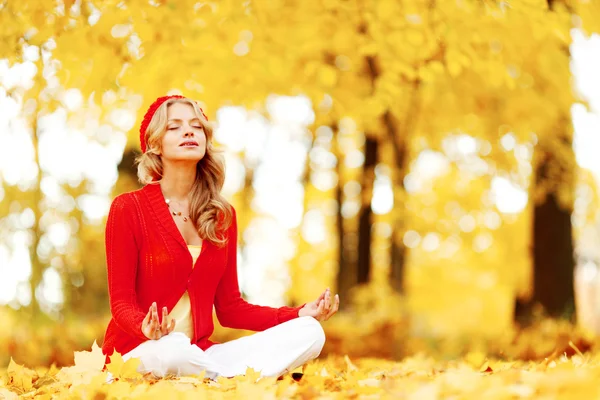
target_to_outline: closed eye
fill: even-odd
[[[173,127],[169,127],[168,130],[174,130],[179,129],[179,126],[175,126]],[[201,126],[192,126],[193,128],[198,129],[203,129],[203,127]]]

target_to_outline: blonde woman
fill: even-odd
[[[157,99],[146,112],[140,128],[141,155],[138,160],[138,178],[145,186],[141,189],[116,196],[111,205],[106,226],[106,246],[109,296],[112,318],[108,325],[102,349],[108,364],[115,349],[126,359],[134,357],[141,360],[139,371],[161,377],[168,375],[194,375],[203,371],[210,377],[243,375],[248,367],[261,372],[261,376],[279,376],[317,357],[326,341],[320,322],[328,319],[339,310],[339,298],[327,289],[315,300],[298,307],[269,307],[250,304],[241,297],[238,285],[236,258],[238,233],[235,210],[220,193],[224,180],[224,166],[212,146],[212,130],[205,115],[197,103],[182,96],[165,96]],[[213,331],[212,313],[214,305],[219,322],[226,327],[259,331],[252,335],[221,344],[208,340]]]

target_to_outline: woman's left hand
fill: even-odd
[[[325,321],[327,320],[338,311],[339,305],[339,295],[337,294],[332,298],[329,287],[314,301],[306,304],[298,313],[299,317],[306,316],[311,316],[320,321]]]

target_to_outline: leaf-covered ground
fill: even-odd
[[[554,398],[577,399],[600,398],[600,340],[567,321],[542,319],[525,328],[519,328],[498,332],[498,336],[486,339],[473,335],[459,339],[434,339],[408,335],[409,327],[404,322],[374,317],[372,313],[353,317],[341,315],[324,326],[328,340],[321,357],[282,379],[258,379],[258,374],[249,369],[246,376],[210,381],[202,376],[158,379],[138,374],[136,359],[124,363],[119,355],[115,355],[107,371],[103,371],[104,357],[95,342],[90,351],[72,351],[88,348],[93,339],[74,340],[79,337],[98,334],[90,323],[52,325],[52,330],[39,326],[34,329],[19,325],[0,333],[0,356],[8,354],[15,358],[0,360],[0,399],[24,398],[59,399],[158,398],[162,400],[181,398],[249,398],[338,399],[355,398],[434,399],[439,398],[462,399],[501,399]],[[48,360],[56,360],[51,367],[37,367]],[[106,383],[109,371],[116,377],[111,384]],[[220,340],[225,341],[234,339],[221,334]],[[9,334],[8,341],[1,336]]]
[[[272,378],[259,378],[259,374],[249,369],[244,377],[222,378],[212,381],[201,376],[158,379],[136,373],[137,360],[130,360],[124,363],[118,353],[112,360],[110,371],[115,377],[112,383],[106,383],[108,372],[102,371],[103,357],[95,342],[92,351],[75,352],[75,366],[32,370],[11,361],[7,369],[1,372],[0,399],[67,399],[143,398],[148,399],[257,398],[331,399],[344,398],[369,399],[374,398],[417,399],[422,400],[442,398],[463,399],[489,399],[554,398],[579,399],[600,397],[600,355],[593,353],[582,354],[572,342],[573,356],[555,353],[541,361],[501,361],[487,358],[484,353],[472,352],[458,360],[446,361],[420,355],[409,357],[397,362],[373,358],[359,358],[351,360],[348,356],[329,356],[306,365],[303,370],[276,380]]]

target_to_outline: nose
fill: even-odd
[[[191,130],[187,130],[184,135],[184,137],[193,137],[194,135],[193,131]]]

